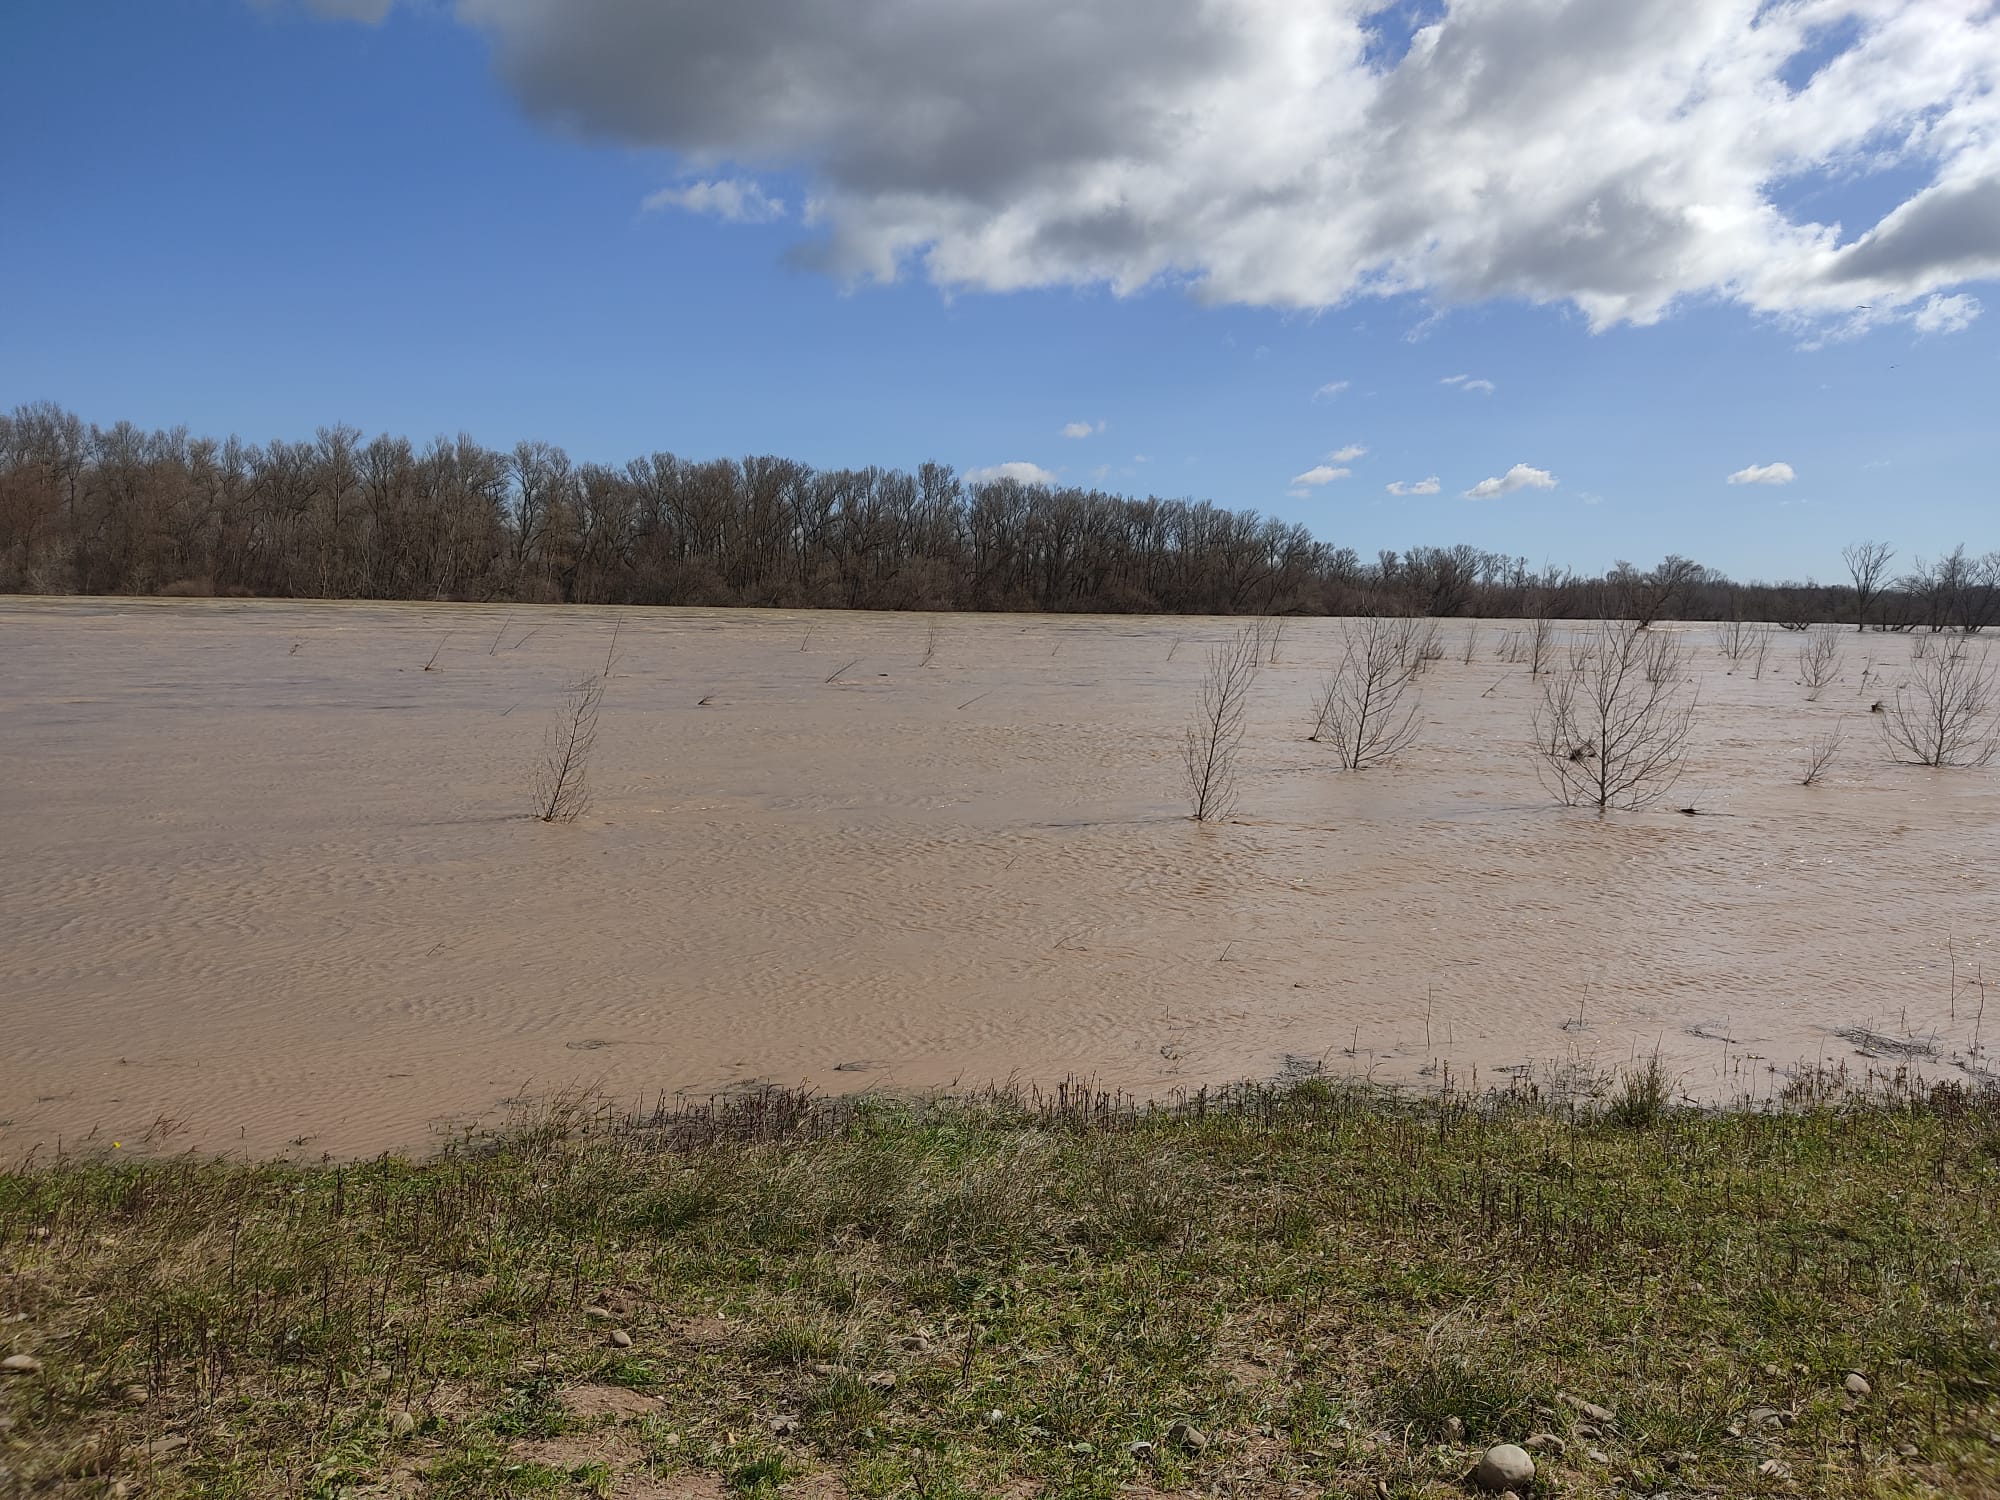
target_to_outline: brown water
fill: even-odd
[[[1981,1070],[1981,975],[1993,957],[1995,772],[1932,772],[1890,764],[1868,705],[1909,668],[1907,639],[1849,638],[1839,684],[1808,705],[1782,635],[1761,681],[1736,672],[1695,628],[1702,705],[1690,767],[1668,810],[1600,818],[1550,805],[1528,752],[1531,679],[1494,655],[1505,629],[1482,623],[1473,662],[1459,660],[1467,622],[1445,625],[1448,654],[1423,679],[1428,732],[1398,765],[1349,775],[1303,734],[1339,622],[1293,622],[1255,688],[1236,819],[1202,827],[1185,818],[1177,742],[1220,620],[561,609],[326,603],[0,600],[0,1154],[79,1141],[354,1153],[425,1144],[518,1098],[583,1084],[629,1101],[768,1080],[844,1089],[1088,1078],[1148,1094],[1305,1069],[1455,1085],[1623,1067],[1658,1050],[1692,1096],[1766,1095],[1797,1064],[1868,1064],[1836,1030],[1860,1026],[1914,1040],[1935,1072]],[[595,771],[596,806],[575,826],[546,826],[526,814],[532,769],[561,687],[604,660],[620,622]],[[1827,785],[1796,785],[1805,741],[1838,718],[1848,741]]]

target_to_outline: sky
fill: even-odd
[[[1981,0],[752,0],[10,0],[0,12],[0,408],[47,398],[86,417],[269,440],[343,421],[366,431],[558,442],[580,461],[780,454],[823,466],[923,463],[1259,509],[1360,551],[1460,542],[1584,571],[1681,552],[1739,578],[1840,578],[1842,544],[1879,536],[1911,556],[2000,547],[2000,311],[1988,312],[2000,274],[2000,6]]]

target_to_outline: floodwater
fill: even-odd
[[[1506,626],[1445,622],[1446,655],[1423,676],[1425,735],[1397,764],[1350,774],[1304,735],[1341,623],[1291,621],[1252,695],[1235,818],[1203,827],[1187,819],[1179,747],[1209,645],[1235,628],[1220,620],[486,607],[409,604],[7,599],[0,614],[0,1156],[64,1147],[361,1153],[425,1147],[522,1099],[582,1086],[634,1103],[771,1081],[842,1090],[1086,1079],[1148,1095],[1305,1071],[1467,1087],[1617,1070],[1658,1053],[1691,1097],[1767,1096],[1800,1065],[1983,1071],[2000,1018],[1981,1011],[1993,951],[2000,774],[1893,765],[1868,707],[1910,669],[1908,638],[1847,637],[1839,682],[1808,704],[1783,634],[1761,679],[1729,667],[1704,627],[1689,627],[1701,700],[1686,777],[1656,811],[1605,817],[1552,804],[1530,753],[1531,676],[1499,655]],[[528,815],[533,768],[563,687],[613,657],[585,817],[564,827]],[[1806,742],[1839,720],[1847,743],[1824,785],[1797,785]]]

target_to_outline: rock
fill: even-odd
[[[610,1321],[614,1315],[609,1309],[601,1305],[590,1305],[583,1310],[587,1319],[599,1321]]]
[[[927,1336],[921,1333],[915,1333],[904,1336],[901,1340],[901,1347],[911,1352],[924,1353],[929,1351],[931,1347],[931,1341]]]
[[[1551,1449],[1559,1456],[1566,1454],[1566,1444],[1563,1439],[1553,1433],[1539,1432],[1528,1437],[1523,1445],[1527,1450],[1536,1451]]]
[[[1778,1425],[1780,1421],[1780,1414],[1776,1409],[1765,1406],[1751,1408],[1745,1415],[1745,1420],[1752,1428],[1770,1425]]]
[[[1914,1458],[1919,1456],[1919,1450],[1915,1445],[1906,1443],[1898,1446],[1897,1451],[1899,1456],[1907,1458]]]
[[[1141,1440],[1131,1443],[1128,1447],[1128,1452],[1131,1458],[1136,1462],[1149,1464],[1154,1461],[1155,1453],[1154,1445],[1148,1441]]]
[[[1443,1424],[1443,1433],[1446,1440],[1454,1444],[1463,1442],[1466,1435],[1466,1429],[1465,1424],[1461,1418],[1455,1415],[1446,1418]]]
[[[1068,1451],[1075,1456],[1084,1457],[1092,1456],[1095,1451],[1093,1445],[1087,1442],[1078,1441],[1069,1445]]]
[[[168,1435],[154,1441],[146,1446],[144,1450],[149,1457],[156,1460],[168,1457],[187,1447],[187,1438],[177,1435]]]
[[[773,1435],[780,1437],[790,1436],[796,1433],[799,1427],[799,1420],[796,1416],[782,1414],[773,1416],[768,1424]]]
[[[1186,1421],[1177,1421],[1169,1428],[1168,1441],[1190,1455],[1197,1456],[1205,1452],[1210,1440],[1200,1429]]]
[[[12,1375],[31,1375],[41,1372],[43,1367],[41,1361],[32,1356],[24,1354],[13,1354],[0,1360],[0,1372]]]
[[[1584,1456],[1593,1463],[1601,1465],[1608,1465],[1610,1461],[1608,1455],[1598,1449],[1587,1449]]]
[[[146,1404],[150,1399],[150,1392],[146,1386],[134,1384],[123,1388],[121,1395],[128,1404],[137,1406]]]
[[[1004,1411],[998,1409],[990,1409],[985,1416],[986,1425],[997,1428],[1003,1425],[1006,1419]]]
[[[1488,1448],[1481,1457],[1474,1471],[1474,1481],[1480,1489],[1493,1493],[1512,1491],[1531,1483],[1536,1471],[1534,1460],[1524,1448],[1511,1444],[1500,1444]]]
[[[1616,1416],[1612,1410],[1574,1396],[1564,1395],[1560,1399],[1592,1422],[1600,1424],[1609,1424],[1615,1422]]]
[[[629,1333],[622,1329],[613,1329],[609,1336],[609,1341],[612,1346],[621,1349],[628,1349],[632,1347],[633,1342]]]
[[[879,1370],[866,1375],[866,1384],[869,1389],[879,1394],[886,1394],[896,1389],[897,1377],[893,1371]]]
[[[811,1368],[816,1376],[829,1379],[849,1373],[846,1366],[835,1363],[815,1363]]]
[[[390,1412],[388,1420],[389,1431],[393,1437],[401,1438],[410,1436],[415,1432],[417,1424],[413,1414],[406,1410],[399,1410]]]
[[[1843,1381],[1843,1388],[1848,1394],[1857,1398],[1868,1397],[1872,1392],[1872,1387],[1869,1381],[1858,1372],[1848,1372]]]
[[[1759,1464],[1756,1472],[1763,1477],[1779,1479],[1789,1478],[1791,1474],[1790,1466],[1779,1459],[1768,1459]]]

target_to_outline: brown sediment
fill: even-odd
[[[1770,1092],[1776,1067],[1877,1055],[1978,1072],[2000,1023],[1978,1015],[1994,920],[1995,773],[1891,765],[1868,707],[1905,667],[1906,642],[1849,638],[1841,680],[1807,704],[1782,639],[1760,681],[1690,626],[1702,702],[1686,777],[1654,813],[1598,816],[1552,806],[1534,773],[1528,671],[1493,657],[1505,630],[1482,621],[1480,650],[1463,664],[1455,621],[1423,680],[1425,733],[1396,764],[1351,774],[1303,737],[1340,623],[1297,619],[1252,694],[1234,820],[1202,828],[1187,820],[1178,747],[1205,653],[1235,622],[1117,617],[954,616],[933,643],[926,615],[546,608],[520,642],[489,650],[507,609],[437,604],[0,600],[0,1152],[78,1143],[357,1153],[422,1146],[523,1096],[581,1084],[633,1102],[754,1082],[905,1089],[1078,1075],[1145,1094],[1298,1070],[1460,1084],[1621,1066],[1658,1052],[1695,1097]],[[570,826],[537,823],[528,802],[543,731],[564,686],[602,666],[620,620],[585,818]],[[1826,783],[1797,786],[1807,742],[1839,719],[1849,731]]]

